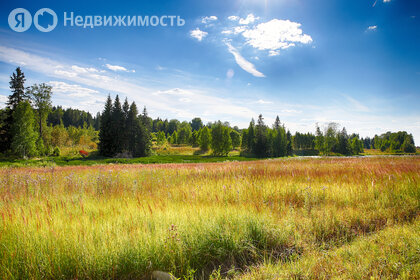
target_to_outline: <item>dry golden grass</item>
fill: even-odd
[[[364,238],[385,232],[383,238],[395,239],[398,233],[413,232],[395,230],[395,235],[392,228],[411,226],[420,213],[420,157],[387,157],[383,158],[300,158],[227,163],[138,165],[112,165],[39,168],[0,168],[0,249],[0,278],[97,279],[149,279],[154,270],[171,272],[178,277],[189,275],[198,278],[219,277],[244,277],[269,278],[275,275],[301,276],[305,278],[334,278],[337,272],[324,269],[325,264],[315,262],[324,252],[333,253],[360,240],[369,244],[375,240]],[[414,266],[402,256],[400,260],[403,265],[383,274],[373,273],[377,268],[374,264],[357,274],[349,273],[358,269],[343,257],[334,259],[338,266],[344,266],[349,272],[348,277],[368,278],[377,275],[392,278],[399,275],[413,275]],[[303,263],[314,271],[323,270],[317,274],[295,271],[293,264]],[[406,247],[416,256],[411,247],[417,244],[407,237]],[[388,250],[399,249],[397,245]]]

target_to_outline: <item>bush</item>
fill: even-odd
[[[60,148],[59,147],[55,147],[53,151],[53,156],[60,156],[61,152]]]

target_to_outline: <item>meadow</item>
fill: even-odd
[[[150,279],[153,271],[166,271],[181,279],[332,279],[420,279],[420,157],[413,156],[395,157],[292,158],[242,162],[155,164],[114,164],[87,166],[0,167],[0,279]]]

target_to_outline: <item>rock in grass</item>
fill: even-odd
[[[152,276],[153,279],[158,280],[176,280],[176,278],[172,275],[168,273],[160,271],[153,271]]]

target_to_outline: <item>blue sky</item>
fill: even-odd
[[[415,0],[380,0],[328,1],[268,0],[196,1],[83,1],[2,1],[0,13],[0,101],[2,106],[9,93],[9,77],[17,66],[21,66],[27,77],[27,86],[35,83],[46,82],[53,86],[53,104],[79,108],[95,113],[102,110],[106,95],[119,95],[135,101],[139,107],[147,106],[150,116],[172,119],[189,120],[197,116],[206,121],[223,120],[245,128],[251,119],[261,112],[270,126],[277,114],[291,131],[314,132],[316,123],[323,125],[329,122],[336,122],[346,127],[348,132],[358,132],[364,137],[389,131],[406,130],[414,135],[416,144],[420,144],[420,112],[419,108],[420,88],[420,2]],[[152,16],[175,15],[185,19],[185,26],[129,27],[94,27],[64,26],[64,13],[85,16],[91,15],[108,16]],[[15,32],[8,25],[8,14],[15,8],[25,8],[33,15],[41,8],[51,8],[58,16],[58,23],[54,31],[42,33],[33,26],[24,32]]]

